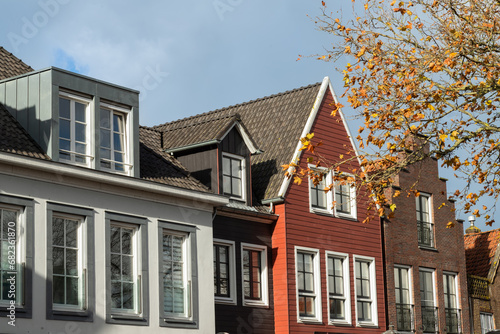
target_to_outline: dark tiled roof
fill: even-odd
[[[7,51],[2,47],[0,47],[0,80],[6,79],[12,77],[24,74],[29,72],[34,71],[31,67],[27,65],[19,59]]]
[[[210,190],[194,178],[190,176],[188,171],[174,158],[162,151],[160,146],[161,142],[161,134],[154,130],[144,127],[140,127],[140,178],[169,185],[197,191],[208,192]]]
[[[467,274],[487,278],[495,258],[500,240],[500,229],[493,230],[479,233],[468,234],[464,235],[464,243],[466,259],[466,266]]]
[[[50,160],[50,159],[41,148],[19,123],[4,106],[0,104],[0,151],[12,153],[45,160]]]
[[[193,129],[200,133],[199,138],[205,138],[209,137],[208,133],[212,132],[212,137],[221,128],[224,120],[232,117],[236,114],[240,115],[242,121],[257,146],[265,152],[252,157],[252,189],[259,200],[277,197],[284,178],[281,165],[289,163],[293,156],[298,141],[317,97],[321,83],[318,83],[304,87],[221,109],[156,126],[153,128],[166,133],[168,138],[175,138],[175,145],[179,146],[180,142],[192,143],[198,135],[193,133]],[[164,148],[168,148],[172,145],[164,139]]]

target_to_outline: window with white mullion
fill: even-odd
[[[426,333],[434,333],[438,331],[438,318],[436,304],[434,273],[433,269],[420,268],[419,273],[420,286],[421,304],[421,309],[423,332]]]
[[[316,313],[316,297],[314,273],[314,254],[301,252],[297,252],[297,280],[299,304],[299,316],[304,317],[315,317]]]
[[[131,312],[135,313],[139,312],[139,300],[138,296],[139,282],[137,263],[137,228],[115,223],[110,226],[110,250],[111,284],[111,306],[113,311],[127,312]]]
[[[358,255],[354,255],[354,269],[356,282],[355,286],[357,323],[360,326],[378,326],[377,301],[376,282],[375,259],[371,257],[362,256]]]
[[[351,186],[349,185],[338,184],[335,189],[336,196],[335,200],[336,204],[336,211],[340,213],[351,214]]]
[[[66,307],[83,309],[84,305],[84,281],[82,263],[82,238],[80,229],[81,221],[73,218],[61,217],[54,216],[52,223],[52,245],[53,279],[53,302],[55,306],[64,308]]]
[[[88,103],[83,101],[77,100],[64,96],[59,96],[59,160],[89,165],[89,149],[88,142],[89,138],[88,117],[87,111],[88,107]]]
[[[214,258],[214,293],[216,297],[225,297],[229,298],[231,289],[230,264],[230,245],[213,244]]]
[[[407,267],[394,266],[395,295],[396,309],[397,323],[397,327],[398,331],[412,331],[414,322],[413,317],[413,306],[411,305],[410,284],[410,269]]]
[[[328,198],[327,194],[324,190],[326,186],[326,174],[322,174],[315,185],[314,180],[310,180],[310,185],[311,207],[314,209],[319,209],[328,210],[328,202],[327,198]]]
[[[493,314],[491,313],[480,313],[480,314],[481,334],[485,334],[494,329],[495,329],[493,318]]]
[[[349,272],[348,255],[346,254],[327,252],[327,281],[329,301],[329,318],[331,322],[349,323],[351,322],[350,315],[350,304],[349,295],[350,291],[349,278]]]
[[[418,197],[416,197],[416,212],[417,216],[418,238],[418,243],[423,246],[434,247],[434,227],[431,218],[430,210],[431,198],[429,194],[420,193]]]
[[[124,114],[111,109],[101,108],[100,113],[100,154],[101,162],[100,160],[101,167],[120,172],[126,172],[126,130],[125,132],[126,117]]]
[[[186,242],[187,236],[180,234],[171,234],[164,231],[163,240],[163,282],[164,296],[163,307],[166,314],[185,318],[189,316],[189,289],[187,277],[186,258]]]

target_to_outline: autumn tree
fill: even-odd
[[[332,48],[318,58],[330,61],[349,58],[347,66],[341,69],[346,90],[343,95],[365,124],[359,128],[358,138],[363,170],[355,171],[359,183],[368,186],[380,208],[389,202],[383,191],[396,175],[406,167],[430,156],[439,158],[443,165],[453,168],[457,176],[465,178],[467,186],[454,192],[455,198],[464,202],[465,212],[470,212],[482,196],[492,196],[496,201],[500,193],[500,125],[499,121],[500,55],[500,0],[422,0],[404,1],[364,0],[362,4],[353,1],[354,16],[344,19],[340,12],[331,12],[323,1],[323,14],[315,20],[320,29],[333,36]],[[487,213],[493,208],[483,207],[482,212],[489,226],[494,221]],[[295,169],[295,176],[311,175],[309,171]],[[315,143],[310,137],[303,149],[314,148]],[[344,162],[340,159],[329,163],[334,169]],[[479,217],[481,213],[476,210],[472,213]]]

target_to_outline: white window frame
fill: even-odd
[[[219,245],[228,247],[229,251],[228,250],[228,254],[229,272],[228,270],[229,278],[229,297],[215,296],[215,302],[219,304],[227,304],[236,305],[237,303],[236,273],[236,269],[235,242],[227,240],[219,239],[214,238],[214,245]],[[214,258],[215,260],[215,253]],[[215,267],[214,270],[215,273]]]
[[[224,175],[224,158],[226,157],[237,160],[240,160],[241,164],[241,187],[242,195],[240,199],[240,197],[236,197],[231,194],[232,195],[227,195],[225,196],[229,196],[229,198],[233,200],[246,202],[246,191],[247,187],[246,182],[246,161],[245,157],[225,152],[222,152],[222,164],[221,168],[222,182],[222,194],[225,195],[224,193],[224,187],[223,183]]]
[[[416,204],[417,205],[417,202],[419,202],[422,196],[427,198],[429,221],[427,222],[421,222],[424,223],[429,224],[430,228],[430,235],[431,241],[430,245],[428,245],[421,243],[419,239],[418,241],[418,236],[417,234],[417,239],[419,247],[435,248],[436,247],[435,240],[435,225],[433,219],[433,198],[432,194],[423,192],[420,192],[418,197],[416,197],[415,205]],[[418,215],[417,206],[416,206],[416,210],[415,212],[417,215],[417,224],[419,224],[419,219]]]
[[[446,313],[446,309],[453,309],[451,308],[446,308],[446,304],[447,292],[445,289],[444,282],[447,275],[453,277],[453,283],[455,291],[455,296],[454,301],[456,306],[454,309],[459,311],[460,312],[461,312],[461,308],[459,294],[458,277],[458,273],[454,272],[444,271],[442,276],[443,280],[443,297],[445,298],[445,302],[443,305],[445,309],[445,315]],[[459,332],[461,328],[461,314],[458,320],[459,320],[458,326]],[[448,332],[448,327],[447,330]]]
[[[421,267],[419,269],[419,281],[422,281],[421,280],[420,273],[422,272],[426,272],[431,273],[432,280],[432,284],[433,300],[432,299],[433,305],[431,306],[426,306],[429,307],[437,308],[437,303],[436,274],[436,270],[431,268],[427,268]],[[422,310],[422,306],[426,307],[424,304],[423,306],[420,286],[421,282],[420,282],[419,287],[419,292],[421,300],[421,308]],[[439,331],[439,314],[438,317],[434,319],[436,322],[436,326]],[[430,331],[428,332],[423,332],[426,333],[435,333],[435,331]]]
[[[109,111],[113,114],[119,114],[123,116],[124,138],[123,146],[124,154],[124,159],[123,163],[116,163],[124,166],[124,171],[116,170],[115,165],[115,161],[113,155],[114,151],[113,138],[113,118],[110,119],[111,125],[111,139],[110,144],[111,148],[110,150],[112,155],[110,160],[105,159],[100,156],[100,150],[101,149],[100,142],[96,145],[99,150],[100,161],[99,159],[99,165],[102,170],[110,171],[127,175],[131,175],[133,165],[130,163],[131,131],[131,126],[129,121],[131,110],[111,104],[103,102],[100,102],[99,117],[99,129],[101,132],[100,119],[101,115],[100,114],[102,109]],[[105,160],[111,164],[111,168],[104,167],[101,162]]]
[[[265,307],[269,306],[268,278],[267,250],[267,246],[245,243],[241,243],[240,249],[241,255],[241,272],[242,302],[243,306],[258,307]],[[261,299],[257,300],[245,298],[244,289],[244,277],[243,273],[244,269],[243,256],[243,250],[249,250],[256,251],[260,252],[261,260]]]
[[[357,215],[356,194],[356,188],[354,183],[349,186],[349,195],[350,213],[341,212],[337,210],[337,203],[333,206],[334,212],[336,217],[343,218],[353,219],[357,219]],[[337,187],[341,185],[338,181],[334,183],[333,192],[333,197],[332,201],[336,202],[337,194]],[[348,177],[353,177],[353,175],[345,173],[341,174]],[[347,186],[347,184],[343,184],[343,186]]]
[[[191,260],[190,237],[190,233],[166,229],[164,227],[162,237],[166,235],[178,236],[184,238],[182,246],[183,256],[183,281],[185,289],[184,302],[185,308],[185,312],[181,313],[167,312],[163,309],[163,313],[168,319],[187,320],[193,321],[193,314],[192,307],[193,309],[192,292],[192,284],[191,279],[192,275]],[[164,281],[161,275],[162,289],[164,286]],[[163,258],[163,252],[159,255]],[[163,259],[161,259],[161,260],[163,264]]]
[[[52,231],[50,243],[50,247],[53,247],[53,240],[54,236],[53,225],[54,220],[58,218],[78,221],[78,228],[77,235],[79,247],[79,253],[77,256],[78,265],[77,265],[79,281],[78,288],[78,305],[58,304],[52,298],[52,307],[54,311],[83,311],[87,309],[88,295],[88,291],[86,291],[86,284],[87,276],[86,278],[87,248],[87,240],[85,224],[85,218],[80,216],[57,212],[54,212],[52,216],[52,221],[50,222]],[[52,266],[54,262],[54,255],[52,250]],[[54,273],[52,269],[52,283],[54,280]],[[54,293],[54,286],[52,289],[52,296]]]
[[[355,283],[354,286],[355,306],[356,314],[356,326],[361,327],[371,327],[378,326],[378,314],[377,299],[376,270],[376,265],[375,258],[366,256],[357,255],[353,255],[354,275],[354,279]],[[369,321],[360,321],[358,314],[358,308],[357,283],[356,281],[358,276],[357,263],[358,261],[369,262],[370,288],[370,299],[363,299],[362,301],[366,302],[370,302],[372,319]]]
[[[495,329],[495,326],[494,317],[493,313],[485,312],[480,312],[480,318],[481,334],[485,334],[490,331]],[[489,326],[487,327],[485,327],[485,323],[486,321]]]
[[[113,308],[111,305],[111,314],[133,314],[137,315],[141,313],[142,308],[141,287],[141,283],[140,281],[141,277],[140,273],[142,266],[140,261],[142,257],[140,244],[139,237],[139,226],[133,224],[112,220],[110,223],[110,234],[109,241],[111,241],[111,229],[115,227],[133,230],[132,243],[132,254],[133,260],[132,267],[133,265],[132,272],[133,291],[134,299],[134,305],[133,309]],[[112,253],[110,247],[110,262]],[[109,277],[110,281],[111,281],[111,276]],[[122,255],[121,251],[119,254]],[[111,268],[111,262],[110,265]]]
[[[12,244],[8,243],[7,256],[11,256],[13,250],[15,253],[15,269],[11,270],[12,267],[10,262],[8,268],[2,270],[6,275],[11,276],[6,272],[17,272],[15,286],[15,305],[21,307],[24,299],[24,295],[25,291],[23,291],[24,284],[23,283],[25,278],[23,269],[26,257],[26,227],[25,208],[13,205],[0,203],[0,212],[3,210],[14,211],[17,215],[17,220],[14,226],[8,225],[7,233],[12,233],[11,228],[14,229],[15,235],[15,243],[14,248],[11,248]],[[0,299],[0,307],[10,306],[10,299],[4,300]],[[10,241],[9,235],[3,235],[1,230],[0,234],[6,242]],[[4,228],[0,223],[0,229]],[[0,220],[2,217],[0,213]]]
[[[320,253],[319,249],[309,248],[307,247],[295,246],[295,271],[296,293],[296,303],[297,323],[322,323],[322,304],[321,299],[322,295],[321,290],[321,281],[320,258]],[[299,283],[298,274],[298,253],[304,253],[313,255],[313,268],[314,276],[313,280],[314,284],[314,293],[310,295],[315,297],[315,316],[313,317],[301,316],[299,310],[299,296],[298,281]]]
[[[70,100],[70,120],[71,124],[70,137],[70,143],[71,147],[69,152],[63,152],[70,155],[70,160],[58,158],[60,162],[82,166],[92,167],[94,163],[93,130],[94,120],[90,111],[92,100],[84,97],[63,91],[59,91],[59,98]],[[85,113],[86,119],[86,127],[85,138],[86,150],[85,154],[77,153],[75,149],[75,141],[76,143],[74,124],[76,120],[74,108],[74,101],[86,105]],[[85,163],[75,161],[75,155],[85,157]],[[61,152],[60,141],[61,138],[59,133],[58,142],[58,152]],[[58,123],[61,117],[59,108],[58,113]]]
[[[407,270],[408,282],[408,299],[411,310],[411,318],[412,316],[411,323],[414,328],[415,320],[414,304],[412,290],[413,284],[413,280],[412,276],[413,274],[412,267],[407,265],[394,264],[394,269],[403,269]],[[395,273],[394,275],[394,285],[395,283],[394,290],[396,294],[396,284]],[[399,329],[398,328],[398,332],[406,332]],[[395,297],[394,303],[396,303],[396,299]],[[396,318],[397,320],[397,316],[396,314]]]
[[[313,180],[310,178],[308,178],[309,182],[309,202],[310,212],[322,214],[333,215],[334,211],[333,205],[332,192],[331,190],[325,193],[325,198],[326,208],[313,207],[312,202],[312,194]],[[324,176],[323,179],[325,183],[325,186],[328,186],[332,183],[331,172],[329,172],[327,168],[318,167],[310,164],[308,167],[318,173],[324,172]]]
[[[327,301],[328,312],[329,324],[333,325],[336,324],[345,324],[352,325],[351,306],[351,291],[350,287],[349,264],[349,255],[345,253],[342,253],[330,251],[325,251],[326,263],[326,275],[327,289],[328,303]],[[330,289],[330,283],[328,278],[329,274],[329,258],[338,258],[343,260],[342,266],[343,272],[343,282],[344,294],[343,298],[344,302],[344,310],[345,318],[344,320],[334,319],[330,319],[330,301],[329,303],[330,295],[329,297]]]

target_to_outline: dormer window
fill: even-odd
[[[223,153],[223,162],[222,166],[223,180],[223,194],[228,195],[232,198],[239,200],[245,200],[245,162],[244,158],[233,154]]]
[[[90,164],[91,160],[89,140],[90,136],[89,115],[89,105],[90,101],[80,97],[65,93],[61,93],[59,100],[59,159],[66,162],[80,164],[87,166]]]
[[[128,110],[103,103],[101,103],[100,116],[100,168],[123,173],[127,173],[130,166],[127,162],[127,140],[126,121]]]

